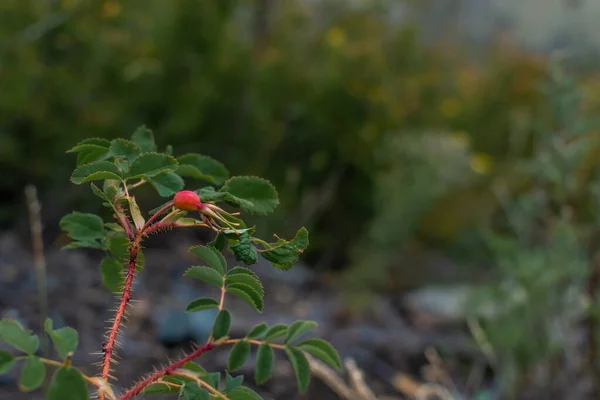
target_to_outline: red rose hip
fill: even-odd
[[[194,192],[189,190],[185,190],[177,193],[174,198],[173,203],[176,208],[187,211],[196,211],[201,209],[203,204],[201,202],[199,196]]]

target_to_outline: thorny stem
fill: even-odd
[[[110,365],[115,345],[116,340],[121,323],[124,316],[127,305],[131,298],[131,291],[135,270],[138,252],[138,245],[134,243],[130,250],[130,256],[128,270],[120,303],[115,316],[106,344],[103,348],[104,356],[103,355],[102,373],[101,375],[103,379],[108,379],[110,371]],[[102,400],[103,396],[99,397]]]
[[[140,243],[146,231],[153,227],[152,223],[162,214],[172,206],[172,202],[169,202],[153,215],[135,235],[131,233],[131,229],[129,228],[128,234],[132,243],[129,252],[129,258],[128,269],[122,294],[120,302],[115,315],[113,323],[109,332],[107,341],[103,348],[103,357],[101,377],[107,381],[110,373],[110,367],[113,354],[118,333],[128,304],[131,299],[131,293]],[[104,393],[99,394],[99,400],[104,400]],[[123,227],[130,227],[129,223],[125,223]]]
[[[168,366],[151,374],[131,388],[126,391],[123,395],[119,397],[119,400],[127,400],[131,399],[143,391],[148,386],[166,375],[171,375],[174,371],[178,369],[188,362],[213,349],[217,344],[210,342],[199,347],[193,352]]]
[[[144,231],[144,236],[149,236],[149,235],[158,231],[166,229],[170,229],[175,227],[178,225],[174,222],[169,223],[165,223],[157,222]]]

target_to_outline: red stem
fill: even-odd
[[[157,218],[173,206],[173,202],[171,201],[165,205],[149,218],[148,220],[140,230],[140,237],[150,226],[154,221]]]
[[[117,216],[127,233],[131,241],[131,247],[129,251],[129,261],[127,274],[124,287],[119,305],[106,343],[103,349],[104,354],[103,359],[101,377],[107,381],[110,373],[110,367],[112,356],[114,352],[116,340],[127,306],[131,298],[131,292],[140,242],[146,231],[153,228],[152,223],[162,214],[172,206],[172,202],[169,202],[153,215],[136,234],[132,233],[128,220],[117,213]],[[100,394],[99,399],[104,400],[104,395]]]
[[[128,270],[120,303],[115,316],[105,347],[103,348],[104,354],[102,369],[102,378],[108,379],[110,368],[111,359],[113,354],[116,340],[121,323],[124,316],[127,305],[131,298],[131,291],[135,270],[138,251],[138,245],[134,243],[130,251],[130,256]]]
[[[132,240],[134,239],[134,235],[132,231],[130,226],[129,221],[123,212],[122,207],[118,204],[116,204],[116,208],[118,212],[115,215],[115,216],[124,229],[129,239]]]
[[[209,342],[199,347],[193,352],[174,363],[160,370],[155,372],[144,379],[131,388],[126,391],[123,395],[119,397],[119,400],[126,400],[131,399],[143,391],[148,386],[164,376],[168,375],[184,365],[186,363],[215,348],[217,346],[214,342]]]

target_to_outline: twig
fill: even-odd
[[[453,391],[458,391],[457,387],[452,378],[445,367],[443,362],[438,352],[432,347],[430,347],[425,350],[425,356],[429,362],[430,366],[435,372],[436,377],[439,378],[439,383],[443,384],[445,388],[446,387],[452,387]]]
[[[222,282],[221,292],[220,299],[218,307],[218,312],[219,312],[223,309],[224,305],[225,298],[226,292],[226,279],[227,278],[223,277]],[[211,332],[207,340],[207,342],[211,342],[213,339],[213,333]]]
[[[312,374],[320,379],[335,392],[338,396],[344,400],[357,400],[357,394],[349,388],[343,380],[330,368],[320,361],[308,355],[305,355],[309,363]]]
[[[454,400],[454,396],[450,392],[448,389],[438,384],[428,383],[420,386],[415,396],[416,400],[428,400],[433,395],[437,396],[440,400]]]
[[[36,186],[29,185],[25,188],[25,192],[29,214],[34,266],[36,273],[36,277],[38,289],[38,301],[40,309],[40,325],[43,329],[44,323],[48,315],[46,268],[46,263],[44,253],[44,247],[42,235],[41,210],[41,206],[38,200]],[[40,342],[41,350],[44,355],[48,355],[48,341],[46,335],[41,335]]]
[[[282,350],[285,349],[285,345],[267,342],[262,341],[253,339],[242,338],[240,339],[227,339],[219,342],[220,345],[236,344],[237,343],[243,340],[243,341],[247,341],[249,343],[257,345],[267,344],[271,347],[273,348]]]
[[[377,400],[377,397],[364,381],[363,374],[353,359],[349,358],[345,360],[344,365],[348,372],[350,384],[345,383],[342,379],[333,369],[322,362],[307,354],[305,355],[309,363],[312,374],[320,379],[335,392],[338,396],[344,400]]]
[[[345,366],[348,371],[350,383],[355,392],[359,395],[361,399],[368,400],[376,400],[376,397],[372,390],[365,383],[362,371],[358,367],[356,363],[353,359],[349,358],[345,360]]]
[[[185,370],[176,370],[171,373],[172,376],[178,376],[193,380],[198,386],[202,387],[208,391],[212,397],[216,398],[220,398],[225,400],[229,400],[228,398],[212,386],[192,373]]]

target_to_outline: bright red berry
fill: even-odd
[[[194,191],[185,190],[177,193],[174,198],[173,203],[176,208],[187,211],[197,211],[201,209],[203,205],[200,200],[199,196]]]

